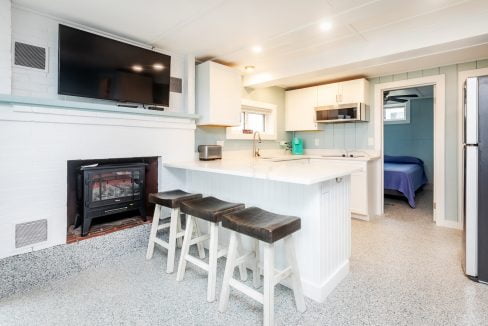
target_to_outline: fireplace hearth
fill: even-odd
[[[129,211],[138,210],[143,219],[146,220],[145,196],[145,174],[146,164],[142,163],[133,163],[129,164],[116,164],[100,165],[96,164],[87,166],[83,166],[79,169],[77,181],[77,198],[79,210],[75,223],[75,228],[81,225],[81,235],[85,237],[88,233],[93,219],[100,217]]]

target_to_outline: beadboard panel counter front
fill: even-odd
[[[327,296],[342,280],[349,273],[349,259],[351,251],[351,221],[349,211],[350,179],[349,175],[309,185],[283,182],[243,176],[220,174],[202,171],[186,170],[186,179],[188,191],[214,196],[220,199],[233,202],[243,202],[247,207],[254,206],[279,214],[292,215],[300,217],[302,226],[300,231],[295,234],[296,251],[305,296],[322,303]],[[277,268],[285,267],[283,244],[279,242],[276,257]],[[228,246],[228,230],[222,229],[220,240],[222,246]],[[251,240],[246,244],[251,248]],[[283,284],[288,284],[286,279]]]

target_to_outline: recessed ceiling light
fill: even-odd
[[[257,45],[255,46],[253,46],[251,50],[255,53],[261,53],[262,51],[263,50],[261,46]]]
[[[254,71],[255,70],[255,66],[249,65],[250,66],[245,66],[244,68],[245,72],[250,73]]]
[[[164,69],[165,68],[163,64],[159,63],[154,63],[156,64],[152,64],[154,65],[152,66],[154,70],[160,71]]]
[[[133,71],[137,72],[141,72],[143,71],[143,67],[140,65],[136,64],[131,67]]]
[[[331,21],[325,21],[321,23],[320,26],[319,26],[322,31],[327,31],[331,30],[333,25]]]

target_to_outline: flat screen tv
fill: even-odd
[[[157,52],[138,47],[63,25],[59,25],[59,57],[58,94],[151,105],[169,106],[169,90],[171,57]]]

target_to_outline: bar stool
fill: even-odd
[[[169,191],[150,194],[148,200],[156,205],[155,208],[148,246],[146,255],[146,259],[151,259],[153,255],[155,243],[168,250],[167,266],[166,271],[168,273],[172,273],[174,269],[175,252],[177,243],[181,247],[181,237],[185,236],[181,229],[181,218],[180,207],[181,203],[187,200],[192,200],[202,198],[202,194],[194,194],[185,192],[181,190],[173,190]],[[170,222],[159,225],[159,222],[161,218],[161,211],[163,206],[171,209],[171,213]],[[162,240],[157,237],[157,231],[169,228],[169,238],[168,242]],[[199,254],[202,259],[205,257],[205,252],[202,244],[198,244],[198,248]],[[195,231],[199,236],[199,231],[196,226]],[[189,223],[187,218],[186,228],[188,228]]]
[[[227,308],[231,286],[263,304],[264,308],[264,325],[274,325],[274,286],[286,278],[291,277],[293,291],[297,310],[302,312],[306,310],[301,282],[296,256],[292,234],[301,228],[301,221],[298,217],[275,214],[256,207],[251,207],[240,211],[226,214],[222,218],[222,226],[231,230],[230,240],[219,305],[219,311],[224,312]],[[233,278],[233,272],[236,265],[251,260],[256,267],[259,256],[259,246],[255,246],[253,252],[237,257],[241,233],[262,242],[264,246],[264,259],[263,263],[264,285],[263,294]],[[284,240],[287,261],[289,266],[280,271],[275,271],[274,260],[275,242],[283,238]],[[259,273],[255,272],[252,278],[259,277]]]
[[[206,197],[201,199],[186,201],[181,204],[181,211],[187,215],[188,219],[182,248],[179,263],[177,275],[177,281],[183,281],[187,261],[208,272],[207,299],[209,303],[215,300],[216,276],[217,270],[217,259],[227,254],[227,249],[218,250],[218,231],[222,215],[244,209],[244,204],[238,203],[232,203],[220,200],[214,197]],[[209,264],[189,254],[189,246],[200,243],[209,239]],[[208,221],[209,229],[209,234],[202,235],[192,239],[192,229],[195,218],[199,218]],[[245,280],[247,277],[246,270],[240,265],[241,279]]]

